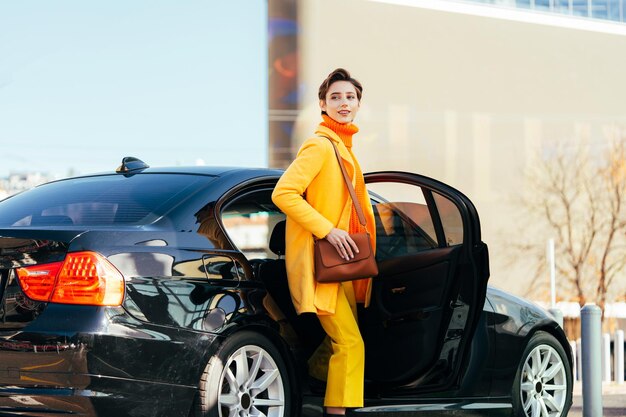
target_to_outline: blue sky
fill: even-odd
[[[113,170],[125,155],[138,156],[152,166],[192,165],[201,160],[210,165],[267,166],[267,22],[266,0],[199,1],[114,0],[99,2],[78,0],[0,1],[0,178],[12,172],[41,171],[52,174],[85,173]]]

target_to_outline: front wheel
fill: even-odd
[[[196,416],[209,417],[246,417],[250,416],[285,417],[290,416],[291,395],[286,365],[277,348],[265,337],[257,333],[245,331],[231,336],[222,344],[215,355],[211,357],[201,378],[196,406]]]
[[[531,338],[523,353],[513,385],[512,398],[515,417],[566,417],[572,401],[572,374],[570,365],[563,347],[555,337],[546,332],[538,331]]]

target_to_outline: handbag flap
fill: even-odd
[[[321,259],[321,262],[324,267],[329,268],[340,265],[356,262],[367,258],[371,256],[371,247],[369,233],[362,233],[350,234],[359,249],[359,253],[355,253],[353,258],[349,260],[342,259],[334,246],[324,239],[316,241]]]

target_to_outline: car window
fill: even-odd
[[[433,192],[433,195],[444,231],[447,246],[459,245],[463,243],[463,224],[460,212],[456,205],[448,199],[438,193]]]
[[[226,205],[221,212],[221,220],[227,234],[236,247],[240,251],[249,259],[267,259],[278,257],[269,248],[270,237],[275,225],[285,219],[285,215],[275,206],[271,199],[272,189],[263,189],[246,193],[237,197]]]
[[[213,177],[194,175],[171,174],[147,174],[126,175],[106,175],[71,179],[45,184],[0,202],[0,226],[11,226],[16,227],[74,225],[80,226],[139,225],[148,224],[167,214],[173,208],[208,184]]]
[[[368,184],[368,189],[372,197],[373,206],[376,224],[376,256],[379,261],[395,257],[409,255],[432,249],[437,247],[437,240],[432,218],[421,187],[400,183],[381,182]]]

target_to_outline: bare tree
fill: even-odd
[[[550,154],[539,158],[527,177],[530,189],[522,204],[525,214],[526,221],[535,225],[532,236],[527,236],[521,244],[516,245],[516,250],[522,249],[535,265],[535,273],[539,276],[545,273],[545,261],[544,243],[547,237],[554,237],[556,242],[557,264],[557,273],[559,277],[559,291],[565,298],[577,300],[582,307],[587,301],[595,301],[603,311],[606,303],[616,290],[615,285],[618,276],[624,269],[626,257],[626,198],[626,136],[612,142],[607,152],[591,156],[589,149],[582,146],[556,146]],[[529,289],[529,295],[541,296],[542,287],[535,285]]]
[[[626,144],[623,140],[614,143],[606,158],[606,163],[599,171],[599,186],[604,187],[600,190],[605,197],[600,200],[604,222],[603,227],[603,234],[600,238],[599,247],[600,260],[597,269],[597,287],[596,294],[599,306],[604,310],[607,299],[607,294],[618,275],[624,268],[626,255],[624,237],[626,230],[626,203],[624,199],[626,195]]]

